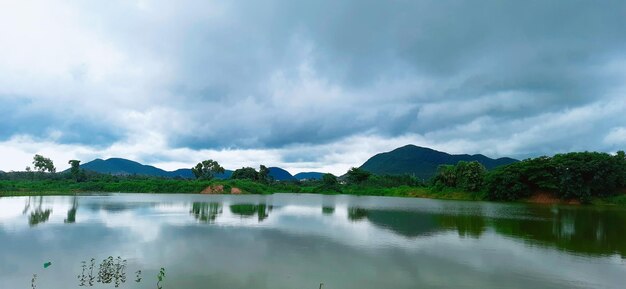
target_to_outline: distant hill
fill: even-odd
[[[153,166],[145,165],[130,160],[119,158],[111,158],[106,160],[96,159],[90,162],[80,165],[80,167],[86,170],[116,175],[129,175],[136,174],[141,175],[160,176],[165,177],[169,176],[168,172]]]
[[[496,167],[516,162],[519,160],[507,158],[492,159],[481,154],[471,155],[464,154],[458,155],[453,155],[428,148],[411,145],[407,145],[388,152],[378,154],[372,157],[363,164],[360,168],[376,174],[389,174],[393,175],[404,174],[410,174],[422,179],[428,179],[435,175],[438,166],[444,164],[455,164],[461,161],[477,161],[484,165],[487,169],[492,169]]]
[[[322,176],[326,173],[314,172],[302,172],[295,175],[294,176],[296,179],[301,180],[318,180],[322,178]]]
[[[192,169],[180,169],[173,171],[166,171],[156,167],[142,164],[137,162],[121,158],[111,158],[106,160],[98,159],[86,163],[79,166],[83,169],[100,173],[116,175],[140,175],[164,177],[168,177],[172,178],[176,177],[189,178],[195,178],[191,170]],[[215,177],[220,179],[229,178],[233,171],[226,170],[224,174],[221,174]]]
[[[269,167],[269,175],[275,180],[279,181],[283,181],[296,180],[289,172],[281,168],[275,167]]]

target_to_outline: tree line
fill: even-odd
[[[575,199],[587,204],[594,198],[604,198],[624,192],[626,185],[626,155],[622,150],[613,155],[597,152],[578,152],[531,158],[487,171],[483,165],[475,161],[469,162],[461,161],[454,165],[440,165],[434,177],[427,181],[423,181],[411,175],[376,175],[360,168],[352,168],[341,176],[326,173],[320,180],[294,181],[291,186],[283,182],[276,182],[270,175],[270,170],[262,164],[258,169],[250,167],[243,167],[234,171],[229,179],[247,181],[266,186],[282,186],[281,188],[301,191],[299,187],[306,186],[312,188],[307,192],[328,193],[357,193],[374,188],[425,187],[432,191],[437,191],[453,189],[473,194],[475,199],[483,199],[501,201],[512,201],[528,198],[538,193],[547,193],[562,199]],[[76,182],[95,180],[102,182],[118,182],[120,177],[89,172],[81,169],[79,160],[69,160],[70,168],[67,174],[57,174],[52,160],[38,154],[33,157],[33,170],[28,166],[25,172],[18,172],[11,174],[11,179],[70,179]],[[210,159],[198,163],[191,170],[197,181],[212,181],[218,174],[222,174],[226,171],[218,162]],[[131,176],[136,179],[153,179],[158,177]]]

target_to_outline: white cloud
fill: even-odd
[[[426,11],[420,1],[365,5],[354,2],[278,2],[265,3],[198,1],[173,4],[166,1],[109,1],[105,4],[60,2],[0,1],[0,135],[1,170],[23,169],[34,153],[50,154],[61,168],[70,158],[123,157],[175,169],[208,158],[217,159],[230,168],[263,164],[285,167],[291,171],[329,171],[337,174],[360,164],[373,154],[411,143],[455,153],[482,153],[494,157],[504,156],[523,157],[579,149],[615,151],[623,144],[622,128],[626,127],[623,83],[626,40],[621,30],[625,19],[592,4],[574,3],[562,8],[576,17],[553,18],[544,16],[563,12],[550,5],[534,5],[530,14],[520,13],[519,4],[450,4],[430,3]],[[451,23],[446,16],[452,11],[461,11]]]
[[[618,127],[614,128],[608,133],[604,139],[604,142],[610,145],[622,145],[622,146],[626,145],[626,127]]]

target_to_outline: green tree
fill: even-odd
[[[372,174],[369,172],[360,168],[353,167],[347,172],[347,176],[346,176],[349,183],[355,184],[359,184],[364,182],[368,180]]]
[[[338,181],[337,177],[332,174],[328,173],[327,173],[322,176],[322,184],[321,188],[325,191],[340,191],[340,185]]]
[[[456,169],[454,165],[439,165],[437,169],[437,173],[434,178],[434,183],[437,185],[442,185],[448,187],[456,187],[457,182],[457,178]]]
[[[486,169],[483,165],[476,161],[467,162],[461,161],[455,166],[456,182],[456,186],[464,190],[469,191],[479,191],[482,187],[484,179],[486,173]]]
[[[274,179],[270,176],[270,172],[269,170],[266,166],[262,165],[260,165],[259,176],[259,180],[262,182],[266,184],[272,182],[273,180]]]
[[[40,172],[46,172],[55,173],[56,169],[54,165],[52,160],[41,155],[37,154],[33,157],[33,165],[35,169],[36,170]]]
[[[224,168],[220,166],[218,162],[213,160],[206,160],[199,163],[191,169],[196,179],[201,180],[210,180],[214,178],[215,174],[222,174],[225,172]]]
[[[71,160],[67,163],[71,165],[70,172],[71,175],[74,180],[78,182],[80,179],[80,161],[78,160]]]
[[[259,180],[259,174],[254,168],[250,167],[244,167],[234,171],[231,177],[231,179],[245,179],[252,180],[256,181]]]
[[[335,187],[339,184],[337,178],[337,177],[332,174],[328,173],[327,173],[322,176],[322,182],[325,187]]]
[[[496,200],[514,200],[528,197],[537,192],[549,193],[563,199],[577,199],[584,203],[589,202],[595,197],[604,197],[616,194],[626,185],[626,159],[619,153],[614,156],[605,153],[591,152],[575,152],[577,153],[558,154],[552,157],[542,157],[529,159],[500,168],[488,173],[486,180],[487,197]]]
[[[467,161],[460,161],[455,165],[440,165],[433,180],[434,184],[438,187],[442,186],[459,188],[468,191],[478,191],[482,188],[486,171],[485,167],[477,161],[465,162]]]

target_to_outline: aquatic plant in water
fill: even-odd
[[[94,275],[95,259],[92,257],[88,267],[86,261],[81,261],[81,272],[77,277],[79,282],[79,286],[94,286],[94,281],[104,284],[108,284],[113,283],[117,287],[126,282],[126,275],[125,270],[127,261],[118,256],[115,260],[111,255],[100,263],[98,270],[97,277]]]
[[[99,269],[97,282],[105,284],[114,283],[116,288],[117,287],[126,281],[126,276],[125,272],[126,264],[126,260],[118,256],[115,260],[112,256],[110,256],[101,262]]]
[[[86,284],[86,277],[85,273],[86,269],[87,266],[85,261],[81,261],[81,274],[77,276],[79,282],[79,286],[85,286]]]
[[[31,287],[32,289],[36,289],[36,284],[37,274],[33,274],[33,276],[31,280]]]
[[[163,288],[161,284],[161,283],[165,277],[165,269],[162,267],[159,272],[157,276],[157,289],[161,289]]]
[[[117,287],[126,282],[126,276],[127,260],[123,259],[119,256],[115,259],[111,256],[109,256],[100,263],[97,276],[97,281],[93,274],[93,269],[95,266],[95,260],[93,257],[90,261],[90,265],[88,267],[86,261],[81,261],[81,272],[78,276],[79,286],[87,286],[91,287],[94,286],[94,281],[104,284],[110,284],[112,283]],[[163,289],[162,283],[165,278],[165,268],[161,267],[157,276],[157,283],[156,285],[158,289]],[[135,273],[135,282],[138,283],[142,281],[142,270],[137,270]],[[36,289],[34,283],[36,278],[35,274],[32,281],[32,289]]]

